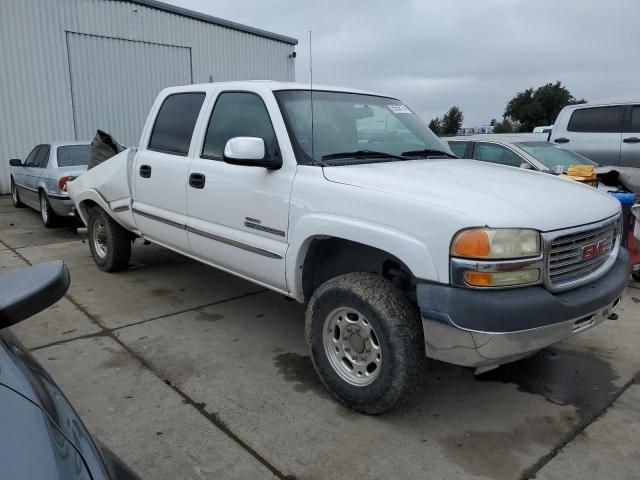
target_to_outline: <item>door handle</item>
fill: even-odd
[[[199,189],[203,189],[205,185],[205,175],[200,173],[193,173],[189,175],[189,185],[194,188]]]
[[[152,172],[151,166],[147,165],[141,165],[139,169],[139,175],[144,178],[150,178],[151,176],[151,170]]]
[[[624,138],[623,141],[625,143],[640,143],[640,138],[636,137],[626,137],[628,138]]]
[[[570,140],[567,138],[565,137],[561,137],[554,140],[555,143],[569,143]]]

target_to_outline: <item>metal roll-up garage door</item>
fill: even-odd
[[[97,128],[111,133],[118,142],[126,146],[137,146],[142,129],[150,108],[159,91],[168,86],[192,84],[191,49],[185,47],[67,32],[67,41],[73,108],[75,136],[77,140],[92,140]]]

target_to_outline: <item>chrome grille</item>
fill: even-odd
[[[594,227],[576,231],[563,235],[560,231],[557,236],[550,241],[547,258],[547,285],[553,289],[559,290],[576,286],[583,280],[594,278],[605,271],[611,262],[609,261],[617,246],[618,218],[600,223]],[[585,248],[594,247],[590,255],[585,255]]]

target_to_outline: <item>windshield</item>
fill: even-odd
[[[57,147],[57,161],[58,167],[83,166],[88,164],[90,153],[90,145],[69,145],[65,146]]]
[[[342,157],[331,160],[331,165],[351,163],[355,157],[361,162],[394,160],[391,158],[384,158],[384,154],[400,156],[404,153],[426,150],[443,152],[444,155],[452,155],[449,147],[438,139],[419,118],[398,100],[384,97],[347,93],[320,91],[313,91],[313,107],[311,103],[311,92],[307,90],[274,91],[279,104],[299,160],[303,163],[316,163],[329,156]],[[313,146],[311,139],[311,114],[313,110]],[[348,156],[345,152],[360,152],[360,155]],[[377,154],[365,156],[361,152],[371,152]],[[436,156],[435,152],[425,152],[425,155]]]
[[[563,149],[547,142],[523,142],[515,144],[555,173],[561,168],[564,173],[570,165],[587,165],[596,166],[596,163],[570,150]]]

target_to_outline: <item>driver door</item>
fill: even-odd
[[[187,231],[193,254],[208,263],[277,289],[286,290],[284,259],[288,244],[288,219],[290,194],[296,166],[285,162],[277,171],[260,167],[228,164],[223,161],[223,152],[227,141],[234,137],[258,137],[263,139],[267,156],[281,156],[272,118],[276,118],[282,123],[273,95],[263,97],[257,93],[246,91],[222,91],[216,98],[207,122],[207,128],[200,142],[200,147],[189,168],[189,184],[187,188],[187,208],[188,212]]]

